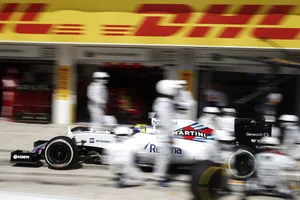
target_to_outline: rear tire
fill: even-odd
[[[210,161],[206,160],[197,164],[192,172],[191,185],[191,190],[196,200],[215,200],[219,198],[218,192],[224,187],[226,178],[221,176],[223,176],[224,169],[219,165]]]
[[[256,163],[255,152],[250,148],[247,146],[241,145],[236,147],[236,150],[233,155],[239,153],[237,152],[241,152],[240,154],[248,155],[249,158],[249,162],[247,162],[248,160],[245,160],[245,163],[247,163],[252,167],[248,167],[242,166],[242,162],[240,162],[233,164],[235,162],[232,162],[234,156],[229,159],[229,167],[230,173],[231,173],[233,178],[240,181],[245,181],[250,178],[256,175]],[[242,170],[242,168],[246,169],[247,167],[247,170]],[[236,170],[239,169],[240,171]]]
[[[46,163],[48,164],[49,168],[59,170],[69,169],[74,168],[78,161],[78,153],[77,146],[74,141],[70,138],[65,136],[59,136],[51,139],[47,144],[45,148],[45,155],[44,153]]]

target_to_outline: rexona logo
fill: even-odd
[[[161,151],[161,147],[157,146],[158,145],[148,143],[144,148],[145,151],[149,145],[149,149],[150,153],[160,153]],[[182,150],[181,149],[176,147],[172,147],[172,154],[180,154],[178,155],[182,154]]]
[[[13,159],[28,159],[31,157],[27,155],[15,155],[14,154]]]
[[[192,140],[196,138],[208,139],[212,138],[212,134],[213,130],[209,128],[199,124],[200,123],[195,123],[177,130],[173,132],[173,134],[174,136],[183,137],[183,138],[188,140]]]

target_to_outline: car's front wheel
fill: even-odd
[[[48,164],[50,168],[59,170],[64,169],[68,169],[72,168],[77,164],[78,160],[77,150],[77,146],[74,141],[70,138],[65,136],[59,136],[51,139],[48,143],[45,148],[45,155],[44,153],[46,163]]]
[[[191,184],[191,190],[196,200],[214,200],[219,199],[219,197],[218,192],[223,189],[226,183],[227,179],[227,175],[226,175],[224,170],[220,164],[217,164],[207,160],[199,162],[197,165],[196,164],[192,173]]]

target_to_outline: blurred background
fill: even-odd
[[[39,0],[35,1],[19,0],[0,1],[0,105],[1,121],[0,138],[2,142],[0,146],[0,189],[15,191],[32,192],[56,195],[63,193],[69,196],[87,198],[116,198],[115,193],[120,197],[130,199],[130,194],[139,193],[110,190],[114,184],[106,185],[106,171],[92,166],[81,171],[55,172],[42,168],[40,174],[36,174],[36,169],[13,168],[8,164],[9,152],[15,149],[31,149],[33,140],[48,139],[58,134],[65,134],[68,125],[88,124],[91,120],[88,108],[87,87],[93,80],[93,72],[107,72],[110,76],[108,84],[109,97],[105,114],[115,116],[119,124],[151,124],[148,114],[157,95],[154,84],[163,79],[186,80],[196,104],[188,116],[193,120],[197,120],[201,117],[203,108],[207,106],[228,107],[237,109],[237,117],[254,117],[265,114],[265,108],[270,106],[276,110],[271,114],[277,117],[283,114],[290,114],[300,117],[300,72],[299,11],[300,1],[284,1],[258,0],[247,2],[241,0],[227,1],[203,1],[165,0],[140,1],[132,0],[114,1],[76,0],[72,2],[53,0]],[[155,191],[151,186],[140,190],[139,199],[172,199],[176,198],[190,199],[189,191],[184,187],[185,176],[179,184],[169,191]],[[299,183],[298,176],[292,175],[296,179]],[[88,177],[85,182],[83,176]]]
[[[0,59],[1,71],[0,77],[2,81],[1,94],[0,99],[2,103],[1,110],[2,117],[10,120],[22,122],[67,124],[74,123],[88,123],[90,118],[87,106],[87,87],[92,81],[92,74],[97,71],[107,72],[110,76],[108,85],[109,97],[106,113],[108,115],[114,115],[120,124],[148,123],[148,113],[152,111],[152,103],[157,96],[154,85],[160,80],[166,78],[187,80],[189,89],[197,103],[195,111],[191,114],[190,118],[195,120],[201,116],[202,110],[204,106],[232,107],[236,109],[240,117],[251,117],[255,115],[256,108],[267,103],[269,94],[274,93],[280,94],[281,98],[277,106],[277,116],[286,113],[299,116],[299,73],[298,54],[296,50],[274,49],[210,48],[200,48],[182,49],[178,48],[168,49],[150,47],[144,48],[114,47],[92,47],[56,46],[50,47],[26,45],[5,45],[0,46],[2,53],[6,48],[32,52],[38,53],[35,58],[21,57],[12,53]],[[67,61],[72,65],[58,65]],[[126,58],[127,53],[136,57]],[[90,57],[90,52],[94,52],[94,57]],[[122,52],[126,52],[123,56],[119,56]],[[110,57],[102,56],[109,53]]]

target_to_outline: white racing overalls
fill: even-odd
[[[295,159],[300,159],[300,148],[299,144],[296,144],[299,142],[299,138],[300,130],[298,126],[292,125],[293,126],[288,126],[283,129],[284,133],[280,133],[283,134],[284,134],[283,142],[282,146],[283,150],[284,153]]]
[[[88,87],[87,91],[88,101],[89,99],[88,106],[88,107],[91,119],[91,126],[96,129],[102,128],[104,124],[104,119],[106,104],[107,104],[108,94],[106,86],[103,83],[99,82],[92,82]]]
[[[257,167],[256,170],[257,174],[257,178],[251,178],[247,183],[247,191],[250,192],[259,193],[263,192],[268,188],[273,188],[273,190],[279,194],[284,195],[291,195],[291,191],[288,187],[288,185],[285,180],[282,179],[281,173],[286,169],[295,167],[296,163],[293,159],[285,155],[274,153],[264,152],[262,153],[258,153],[256,156]]]
[[[172,118],[173,120],[176,113],[175,112],[174,103],[171,99],[167,98],[160,97],[155,100],[155,101],[153,105],[153,110],[156,114],[157,118],[159,121],[157,137],[158,143],[161,148],[161,152],[157,154],[156,155],[154,169],[154,175],[157,179],[159,181],[164,181],[168,178],[167,176],[167,172],[171,157],[172,153],[171,150],[172,146],[171,142],[173,129],[173,123]]]
[[[181,90],[177,96],[175,97],[176,107],[177,105],[176,111],[178,120],[179,119],[191,119],[192,117],[192,110],[193,110],[196,103],[190,91],[182,90]]]

